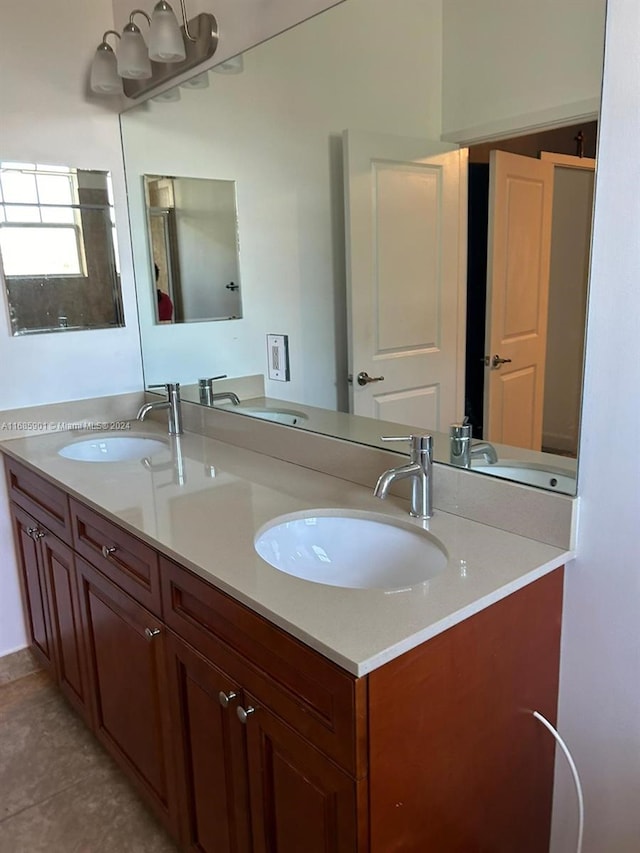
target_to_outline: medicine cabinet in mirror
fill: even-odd
[[[12,335],[19,335],[124,326],[119,272],[117,266],[116,236],[110,175],[106,172],[32,163],[2,162],[0,166],[0,256]]]
[[[574,493],[595,152],[604,30],[605,0],[590,0],[580,17],[569,0],[532,6],[522,0],[479,4],[466,0],[398,0],[390,23],[387,0],[346,0],[243,55],[242,73],[224,76],[211,72],[207,89],[180,89],[180,101],[139,105],[121,115],[146,383],[181,381],[187,399],[198,401],[197,379],[228,373],[227,390],[235,391],[231,378],[261,375],[260,395],[233,408],[235,412],[293,411],[297,427],[375,445],[383,432],[433,431],[437,461],[450,462],[448,424],[469,417],[476,437],[496,444],[500,466],[478,460],[480,472]],[[206,181],[235,183],[241,243],[242,320],[194,324],[157,324],[142,175],[180,175]],[[268,334],[288,335],[289,382],[269,378]],[[550,230],[563,221],[580,234],[568,261]],[[498,218],[498,208],[522,215],[526,224]],[[495,318],[486,307],[502,307]]]

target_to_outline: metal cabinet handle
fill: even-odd
[[[38,527],[32,527],[27,529],[27,535],[35,541],[44,538],[46,534],[45,532],[40,530]]]
[[[144,632],[147,639],[150,640],[157,636],[161,633],[161,629],[156,627],[157,628],[150,628],[146,627]]]
[[[108,558],[117,551],[117,547],[113,546],[109,547],[110,546],[103,545],[101,550],[103,557]]]
[[[233,699],[237,697],[237,694],[233,691],[229,691],[227,694],[223,691],[219,691],[218,697],[220,705],[224,708],[228,708]]]
[[[356,375],[357,381],[360,386],[365,386],[368,384],[377,382],[384,381],[384,376],[370,377],[366,371],[362,371]]]
[[[246,709],[239,705],[236,711],[237,715],[241,723],[246,725],[247,722],[250,715],[254,714],[256,710],[253,706],[248,706]]]

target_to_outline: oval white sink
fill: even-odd
[[[116,436],[112,437],[99,437],[86,439],[71,443],[63,447],[58,452],[62,457],[76,461],[89,462],[114,462],[140,460],[167,449],[167,445],[159,440],[148,438],[129,436]]]
[[[516,481],[521,483],[568,493],[574,494],[576,490],[576,476],[572,472],[557,469],[552,466],[547,467],[533,463],[529,464],[523,463],[499,463],[497,464],[473,464],[473,468],[485,474]]]
[[[254,543],[257,553],[274,568],[302,579],[338,587],[391,590],[413,586],[428,580],[445,569],[448,557],[444,546],[432,535],[409,523],[372,513],[344,510],[313,510],[276,518],[258,531]]]
[[[242,414],[246,414],[255,417],[287,425],[295,425],[308,419],[307,415],[299,411],[286,409],[278,409],[247,406],[242,406],[239,408],[231,408],[230,410]]]

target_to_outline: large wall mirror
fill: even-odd
[[[245,53],[234,74],[209,73],[208,89],[179,89],[180,100],[144,103],[122,114],[122,126],[146,383],[180,381],[198,402],[198,379],[227,373],[230,391],[235,377],[261,377],[258,392],[233,410],[374,445],[383,432],[417,429],[436,433],[436,459],[450,462],[449,424],[468,417],[475,439],[491,442],[499,457],[479,451],[473,465],[481,472],[574,494],[600,78],[604,37],[604,0],[589,0],[578,19],[570,2],[529,3],[461,0],[398,0],[391,19],[386,0],[345,0],[320,15]],[[143,176],[173,176],[232,187],[239,262],[237,277],[242,299],[234,318],[194,324],[157,322],[154,246],[147,227],[149,203]],[[288,381],[279,381],[267,335],[288,336]]]
[[[110,176],[107,172],[52,165],[5,161],[0,164],[0,274],[3,278],[12,335],[92,329],[124,325],[119,272],[117,266],[115,221]]]

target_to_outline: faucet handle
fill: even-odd
[[[471,439],[472,435],[472,425],[467,422],[467,417],[461,423],[452,423],[449,430],[450,438],[453,440],[458,440]]]
[[[180,383],[167,382],[169,383],[151,384],[146,387],[149,389],[163,389],[168,393],[175,392],[179,393]]]
[[[424,434],[418,435],[412,434],[407,436],[380,436],[380,439],[384,442],[398,442],[396,441],[409,442],[411,445],[412,453],[415,454],[425,452],[431,453],[433,448],[433,437],[429,434]]]

